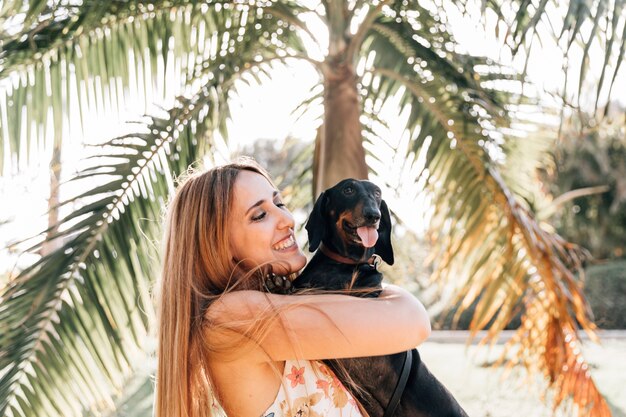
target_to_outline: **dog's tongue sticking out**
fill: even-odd
[[[378,233],[375,227],[371,227],[361,226],[363,227],[358,227],[356,231],[362,242],[363,246],[369,248],[375,245],[378,238]]]

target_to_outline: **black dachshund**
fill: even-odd
[[[394,261],[391,239],[391,219],[386,203],[381,198],[381,188],[368,181],[346,179],[322,193],[315,202],[313,210],[306,224],[309,240],[309,249],[316,252],[302,273],[292,284],[296,289],[311,288],[342,291],[351,290],[351,294],[359,296],[378,296],[381,290],[382,274],[376,269],[380,258],[391,265]],[[385,412],[391,403],[396,402],[391,399],[402,376],[406,384],[393,415],[412,417],[468,417],[465,412],[450,393],[429,371],[421,360],[417,349],[406,352],[383,356],[325,361],[340,377],[341,372],[335,363],[340,361],[351,377],[367,394],[354,393],[371,417],[389,417]]]

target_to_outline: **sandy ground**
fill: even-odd
[[[467,347],[462,343],[440,343],[428,341],[419,347],[422,358],[433,374],[438,377],[453,394],[471,417],[567,417],[575,415],[571,410],[560,409],[554,414],[551,406],[540,399],[546,388],[541,382],[531,383],[522,371],[516,371],[503,379],[503,368],[484,366],[499,357],[501,346],[497,345],[491,348],[471,346]],[[588,341],[583,346],[584,356],[592,370],[592,377],[610,405],[614,417],[626,417],[626,339],[619,340],[604,340],[600,346]]]

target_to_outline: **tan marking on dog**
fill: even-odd
[[[336,223],[335,228],[338,233],[340,237],[341,242],[344,246],[343,251],[347,250],[347,247],[345,247],[349,241],[353,240],[353,237],[349,236],[344,229],[342,225],[345,220],[350,224],[354,224],[353,215],[352,210],[341,212]]]

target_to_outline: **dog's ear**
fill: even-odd
[[[391,241],[391,219],[389,210],[384,200],[382,200],[380,205],[381,217],[378,233],[379,231],[379,237],[375,246],[375,253],[379,255],[388,265],[393,265],[394,261],[394,256]]]
[[[316,250],[323,239],[326,232],[326,226],[325,222],[326,216],[325,210],[327,197],[323,191],[317,199],[305,226],[308,235],[309,245],[309,251],[313,252]]]

